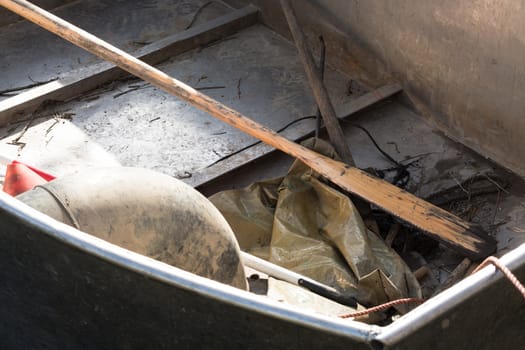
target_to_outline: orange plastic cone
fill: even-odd
[[[46,183],[48,180],[41,176],[30,168],[24,164],[15,161],[7,165],[7,169],[4,181],[3,191],[12,196],[15,196],[24,192],[30,190],[36,186]]]
[[[21,164],[25,166],[31,170],[36,173],[45,180],[48,181],[54,180],[56,177],[40,169],[38,169],[30,165],[20,162],[16,160],[13,160],[12,163],[15,164]]]

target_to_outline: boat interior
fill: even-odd
[[[525,168],[516,155],[524,143],[514,135],[523,125],[511,116],[524,92],[515,81],[506,113],[478,114],[477,103],[487,99],[470,80],[452,76],[460,69],[430,48],[438,35],[419,22],[422,33],[390,31],[392,44],[384,44],[392,21],[403,9],[379,10],[378,0],[365,4],[344,5],[345,1],[291,1],[316,65],[324,68],[323,82],[356,167],[480,228],[496,241],[493,256],[525,256]],[[0,155],[29,164],[59,178],[77,176],[89,179],[100,168],[124,167],[145,168],[179,180],[208,198],[222,211],[227,202],[223,194],[269,184],[297,171],[296,158],[220,120],[148,82],[126,72],[5,9],[0,9]],[[325,126],[317,127],[318,106],[302,61],[278,1],[213,0],[150,0],[146,1],[44,0],[34,2],[61,18],[153,66],[177,80],[239,112],[284,137],[311,148],[311,140],[324,140],[327,146],[331,138]],[[382,327],[393,327],[404,318],[416,323],[453,294],[459,300],[470,284],[488,285],[485,279],[471,274],[483,259],[471,259],[374,203],[368,207],[374,220],[364,220],[366,239],[379,240],[398,257],[409,275],[403,297],[419,297],[425,304],[410,304],[349,318],[340,316],[376,306],[372,304],[355,307],[331,300],[250,266],[243,267],[249,289],[228,294],[268,299],[269,305],[283,305],[305,319],[314,314],[337,323],[329,325],[339,334],[346,334],[345,325],[368,336]],[[297,240],[284,247],[306,261],[309,267],[294,270],[314,278],[327,274],[320,260],[310,259],[304,241]],[[250,246],[238,237],[241,249],[264,259],[279,251]],[[377,19],[355,31],[367,13],[387,16],[382,24]],[[506,83],[504,78],[487,88],[496,101],[498,86]],[[490,67],[507,64],[505,53],[501,53]],[[0,184],[5,184],[6,164],[0,165]],[[292,222],[297,217],[287,212],[283,222]],[[340,189],[324,179],[318,182],[332,189]],[[436,9],[432,20],[448,15]],[[444,29],[442,35],[452,42],[454,37]],[[517,258],[513,264],[524,267],[524,259]],[[509,294],[516,293],[510,283],[505,280]],[[351,6],[352,14],[345,17],[346,6]],[[412,22],[398,26],[414,29]],[[373,341],[375,348],[382,348],[379,341]],[[308,269],[318,264],[317,272]]]

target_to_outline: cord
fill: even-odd
[[[484,260],[472,273],[473,274],[490,264],[494,265],[498,269],[503,273],[522,295],[525,299],[525,288],[514,274],[497,258],[493,256],[490,256]]]
[[[258,141],[254,143],[253,143],[242,148],[232,153],[220,158],[207,166],[206,168],[208,168],[235,155],[243,151],[261,143],[262,143],[262,141]],[[294,124],[304,120],[310,119],[314,119],[317,117],[315,116],[304,116],[286,124],[286,125],[276,131],[276,133],[279,133],[285,130]]]
[[[200,14],[205,8],[214,3],[218,3],[222,5],[224,5],[223,3],[219,1],[213,0],[214,1],[209,1],[204,4],[201,6],[199,8],[194,14],[191,21],[190,22],[185,28],[185,30],[189,29],[195,22]]]
[[[350,318],[354,318],[367,315],[373,313],[386,310],[393,306],[404,304],[415,303],[422,303],[426,300],[419,298],[402,298],[404,299],[399,299],[392,301],[370,308],[364,310],[351,313],[338,316],[343,319]]]
[[[498,269],[502,272],[507,279],[512,283],[525,299],[525,288],[514,274],[497,258],[493,256],[490,256],[484,260],[472,273],[473,274],[477,272],[490,264],[494,265]],[[338,316],[343,319],[350,318],[354,318],[385,310],[393,306],[402,304],[415,303],[422,303],[426,300],[418,298],[406,298],[402,299],[399,299],[389,302],[367,309],[360,311],[342,315]]]

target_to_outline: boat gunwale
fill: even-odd
[[[116,265],[147,277],[209,298],[264,315],[288,321],[295,324],[352,339],[361,342],[367,342],[374,338],[380,331],[381,327],[350,320],[345,320],[295,308],[219,282],[202,277],[176,267],[134,252],[113,244],[60,222],[36,210],[16,199],[0,191],[0,209],[25,222],[39,231],[63,243]]]
[[[388,326],[382,327],[381,334],[378,334],[377,340],[384,344],[389,345],[395,344],[401,342],[409,336],[425,326],[438,320],[452,311],[461,304],[482,291],[489,286],[506,277],[492,265],[488,265],[479,271],[467,277],[440,293],[434,296]],[[500,257],[500,262],[511,270],[525,267],[525,243],[524,243]],[[512,284],[508,281],[508,287],[514,289]]]

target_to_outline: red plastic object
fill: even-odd
[[[7,169],[4,181],[3,191],[12,196],[15,196],[31,189],[38,185],[40,185],[54,179],[55,177],[47,173],[24,164],[16,161],[14,161],[7,165]]]
[[[25,166],[31,170],[36,173],[47,181],[50,181],[55,179],[56,178],[55,176],[48,173],[39,169],[33,167],[27,164],[20,162],[16,160],[13,160],[12,163],[15,164],[21,164]]]

